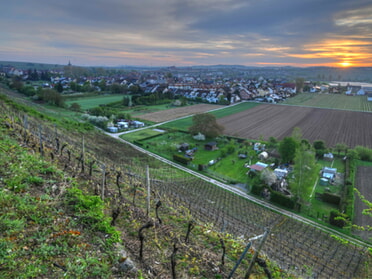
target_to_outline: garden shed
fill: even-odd
[[[215,141],[211,142],[210,142],[204,145],[205,150],[210,150],[210,151],[218,149],[217,148],[217,142],[213,142]]]
[[[188,150],[189,148],[189,144],[187,143],[182,143],[181,145],[180,143],[179,150],[184,152]]]
[[[332,153],[327,153],[323,155],[324,159],[324,160],[331,161],[335,158],[334,157]]]
[[[336,168],[324,167],[322,171],[322,178],[326,178],[332,180],[335,178],[337,171],[337,169]]]
[[[251,169],[250,170],[255,172],[257,172],[255,171],[260,172],[268,166],[267,164],[260,162],[256,162],[258,163],[251,165],[247,167]]]

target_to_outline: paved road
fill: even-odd
[[[124,134],[137,131],[141,129],[155,128],[158,126],[162,125],[167,122],[163,122],[150,126],[134,130],[118,133],[112,134],[114,133],[103,132],[109,136],[115,138],[131,146],[135,149],[148,155],[161,161],[165,163],[202,179],[224,189],[236,194],[264,207],[278,213],[297,220],[301,222],[309,225],[314,226],[325,232],[331,233],[338,236],[343,238],[356,245],[359,245],[365,247],[372,247],[372,245],[343,234],[331,228],[322,225],[318,223],[278,207],[263,200],[254,197],[249,195],[238,188],[232,186],[221,182],[207,176],[201,174],[183,166],[173,162],[149,151],[131,143],[119,137]]]

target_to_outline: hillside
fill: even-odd
[[[259,236],[269,227],[270,232],[259,257],[265,259],[273,278],[309,277],[320,278],[333,276],[339,278],[367,278],[370,259],[367,246],[355,244],[336,236],[337,232],[331,233],[274,212],[206,182],[183,173],[150,158],[126,145],[93,130],[89,125],[48,117],[24,106],[13,103],[3,96],[2,103],[4,130],[18,140],[13,146],[21,146],[39,158],[56,166],[63,174],[62,182],[67,184],[66,188],[74,187],[72,204],[62,200],[60,204],[68,207],[62,210],[70,214],[64,217],[73,220],[78,229],[67,227],[62,231],[69,236],[78,230],[81,235],[97,234],[101,239],[98,243],[108,250],[100,249],[102,253],[96,261],[104,263],[105,278],[118,278],[117,268],[120,262],[125,263],[128,257],[135,262],[143,278],[172,278],[172,258],[178,278],[226,278],[251,237]],[[1,270],[6,275],[19,272],[10,262],[17,258],[32,266],[32,260],[38,259],[47,265],[35,278],[49,277],[59,278],[67,266],[74,266],[67,251],[57,255],[62,257],[56,273],[46,275],[54,266],[52,253],[40,259],[34,255],[34,250],[23,251],[24,242],[17,242],[4,233],[1,237],[3,244],[13,248],[4,251],[18,251],[27,256],[22,258],[17,253],[12,257],[6,254],[8,261],[0,262]],[[112,228],[106,224],[96,228],[98,212],[90,213],[90,207],[101,212],[100,197],[109,223],[114,219],[114,228],[119,231],[124,248],[116,250],[106,240],[116,233],[101,233]],[[50,184],[39,183],[36,189],[44,189],[44,193],[56,201],[56,196],[51,196]],[[243,278],[249,262],[244,260],[234,277]],[[257,278],[265,278],[265,270],[255,264],[253,272]],[[16,194],[34,193],[34,185],[22,178],[27,189]],[[140,246],[139,230],[142,226],[144,239],[143,256],[139,256]],[[83,240],[97,251],[97,238]],[[56,228],[37,223],[38,228],[45,227],[49,234],[56,233]],[[81,275],[91,270],[93,265],[84,264]],[[148,180],[151,186],[151,195],[146,194]],[[259,242],[254,240],[252,248],[257,249]],[[83,262],[78,253],[75,258],[78,263]],[[250,259],[254,250],[250,250],[246,258]],[[72,199],[67,194],[58,197]],[[150,195],[150,210],[146,205]],[[77,277],[72,273],[65,276],[72,278]],[[15,92],[3,90],[9,95]],[[88,218],[83,217],[83,213],[88,213]],[[31,169],[24,172],[27,177]],[[221,256],[226,252],[223,263]],[[2,166],[6,166],[7,161],[3,161]],[[30,233],[32,239],[38,237]],[[132,278],[142,278],[137,274]],[[87,201],[82,197],[90,196]],[[10,177],[19,177],[12,173]],[[22,165],[20,160],[15,165]],[[8,187],[8,181],[3,187]],[[5,171],[1,176],[6,177]],[[7,192],[12,193],[11,187]]]
[[[246,245],[246,239],[238,239],[223,231],[217,232],[211,223],[202,222],[191,213],[190,209],[172,200],[164,193],[152,189],[150,208],[147,207],[146,183],[133,161],[129,164],[130,149],[119,157],[114,141],[102,142],[103,136],[92,132],[84,133],[83,145],[80,134],[44,121],[44,117],[3,97],[0,104],[3,113],[1,117],[0,158],[0,217],[0,252],[0,277],[5,278],[177,278],[226,278]],[[274,278],[295,278],[260,254],[258,264],[254,265],[252,273],[257,278],[265,278],[265,273],[270,272]],[[235,273],[235,278],[242,278],[255,250],[251,249]],[[128,166],[126,170],[112,164],[116,157],[122,163],[126,161]],[[188,178],[173,171],[174,179],[186,182]],[[105,154],[109,149],[102,150],[103,144],[112,144],[113,152]],[[152,183],[162,184],[160,172]],[[156,165],[158,170],[162,170],[162,165]],[[137,267],[132,269],[132,262]]]

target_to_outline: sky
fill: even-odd
[[[13,0],[0,2],[0,61],[20,61],[59,64],[66,64],[70,61],[73,65],[84,66],[168,66],[227,65],[266,66],[331,66],[335,67],[364,66],[372,67],[372,0],[88,0]]]

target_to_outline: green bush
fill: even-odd
[[[115,228],[110,225],[110,221],[108,217],[104,213],[104,204],[102,200],[97,196],[87,195],[83,193],[80,189],[75,187],[67,189],[66,200],[68,206],[79,218],[80,222],[91,227],[95,230],[110,234],[110,238],[106,239],[108,244],[112,244],[120,241],[120,234]]]
[[[188,158],[182,155],[176,154],[173,155],[173,160],[180,163],[187,165],[191,160],[191,158]]]
[[[294,209],[295,205],[295,202],[293,198],[286,196],[276,191],[273,191],[271,194],[271,201],[278,204],[288,208],[290,209]]]
[[[342,228],[346,225],[348,219],[346,214],[343,214],[337,211],[332,211],[330,212],[329,223],[332,225]]]
[[[252,194],[256,195],[260,196],[258,195],[261,195],[262,192],[265,186],[265,185],[255,183],[252,185],[251,192]]]

